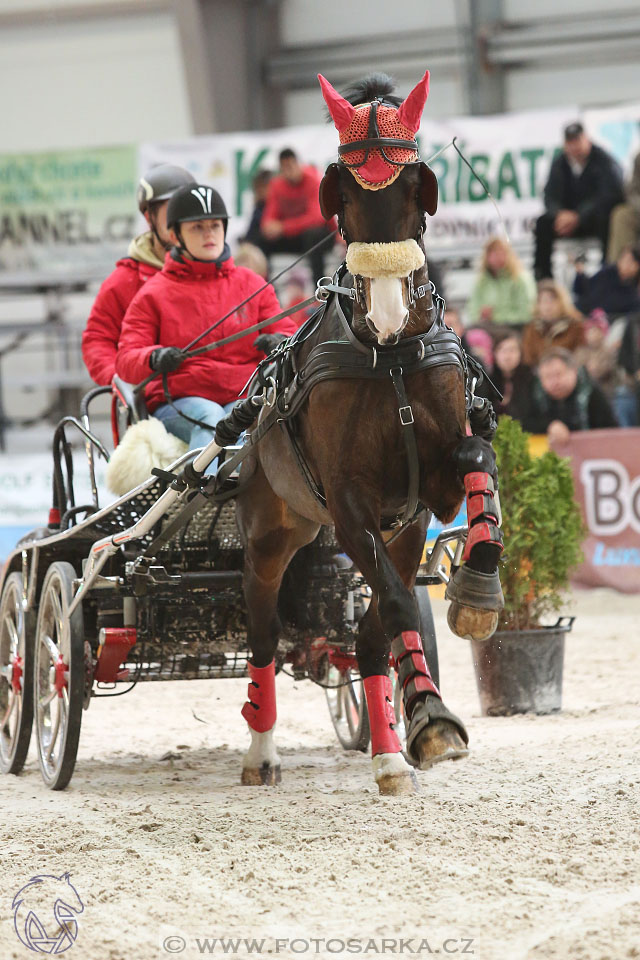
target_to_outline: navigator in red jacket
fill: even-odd
[[[130,246],[127,257],[118,261],[114,270],[101,286],[91,310],[87,324],[82,336],[82,354],[90,375],[94,382],[100,385],[110,384],[114,375],[117,349],[123,319],[132,300],[147,280],[156,275],[162,269],[162,262],[156,255],[152,245],[150,233],[134,238]]]
[[[131,303],[123,322],[116,363],[117,374],[130,383],[139,383],[151,373],[149,361],[152,352],[160,347],[185,347],[196,337],[262,285],[264,281],[250,269],[235,266],[231,257],[219,263],[179,259],[171,252],[166,258],[163,269],[142,288]],[[185,360],[178,369],[168,375],[168,384],[172,398],[196,396],[212,400],[222,406],[236,399],[264,354],[253,346],[258,334],[254,332],[218,349]],[[273,289],[267,286],[247,304],[235,312],[199,343],[199,347],[222,339],[280,312],[281,308]],[[150,412],[165,402],[161,379],[159,375],[146,388],[146,399]],[[289,335],[295,331],[296,325],[289,317],[263,329],[268,333],[280,332]]]

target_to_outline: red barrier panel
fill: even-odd
[[[577,499],[581,506],[589,534],[583,544],[585,560],[572,577],[574,583],[586,586],[607,586],[625,593],[640,593],[640,427],[627,429],[599,430],[572,433],[567,444],[554,444],[557,453],[571,460]]]

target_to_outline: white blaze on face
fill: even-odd
[[[395,338],[401,331],[406,323],[408,316],[408,312],[403,299],[403,279],[397,278],[377,278],[369,280],[370,300],[370,307],[366,317],[375,329],[379,343],[383,344]]]

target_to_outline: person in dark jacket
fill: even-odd
[[[611,209],[624,200],[622,171],[616,161],[604,150],[591,142],[580,123],[572,123],[564,131],[564,150],[553,160],[544,192],[545,213],[537,220],[535,230],[535,251],[534,272],[537,280],[552,276],[551,259],[553,244],[556,238],[581,237],[595,237],[602,243],[603,255],[606,250]]]
[[[585,276],[582,264],[576,262],[576,274],[573,287],[574,298],[577,308],[586,316],[594,310],[603,310],[609,320],[619,316],[623,316],[640,310],[640,248],[626,247],[620,254],[615,264],[607,265],[591,277]]]
[[[572,431],[617,427],[618,423],[608,400],[602,390],[592,382],[584,368],[579,368],[574,356],[565,348],[553,348],[542,357],[538,366],[538,375],[533,382],[530,407],[523,421],[523,428],[532,433],[542,434],[546,433],[550,441],[565,442]]]

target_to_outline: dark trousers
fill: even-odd
[[[258,245],[269,259],[271,254],[280,253],[300,254],[306,251],[332,232],[328,227],[321,226],[309,229],[299,234],[270,240],[261,235]],[[328,241],[308,256],[314,282],[324,275],[324,256],[331,248],[331,243]]]
[[[552,277],[551,259],[554,241],[558,236],[554,229],[555,216],[545,212],[536,222],[535,229],[535,248],[534,271],[536,280]],[[600,214],[580,223],[575,232],[565,239],[592,237],[598,239],[601,245],[604,259],[608,239],[609,211],[605,214]]]

